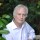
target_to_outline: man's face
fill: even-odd
[[[19,8],[16,12],[15,18],[14,16],[16,22],[21,24],[25,21],[26,15],[27,14],[25,9],[23,8]]]

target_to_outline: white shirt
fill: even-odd
[[[33,28],[26,22],[25,21],[21,28],[17,28],[17,27],[13,21],[11,22],[7,25],[6,24],[7,30],[11,33],[6,34],[2,34],[2,37],[6,38],[6,40],[25,40],[32,39],[33,40],[35,37],[35,32]]]

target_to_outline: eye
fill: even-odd
[[[26,16],[26,14],[23,14],[23,16]]]
[[[20,15],[22,14],[17,14]]]

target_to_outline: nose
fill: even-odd
[[[21,15],[22,20],[23,19],[23,15]]]

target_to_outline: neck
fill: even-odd
[[[21,28],[22,26],[22,24],[17,22],[14,20],[14,22],[18,28]]]

